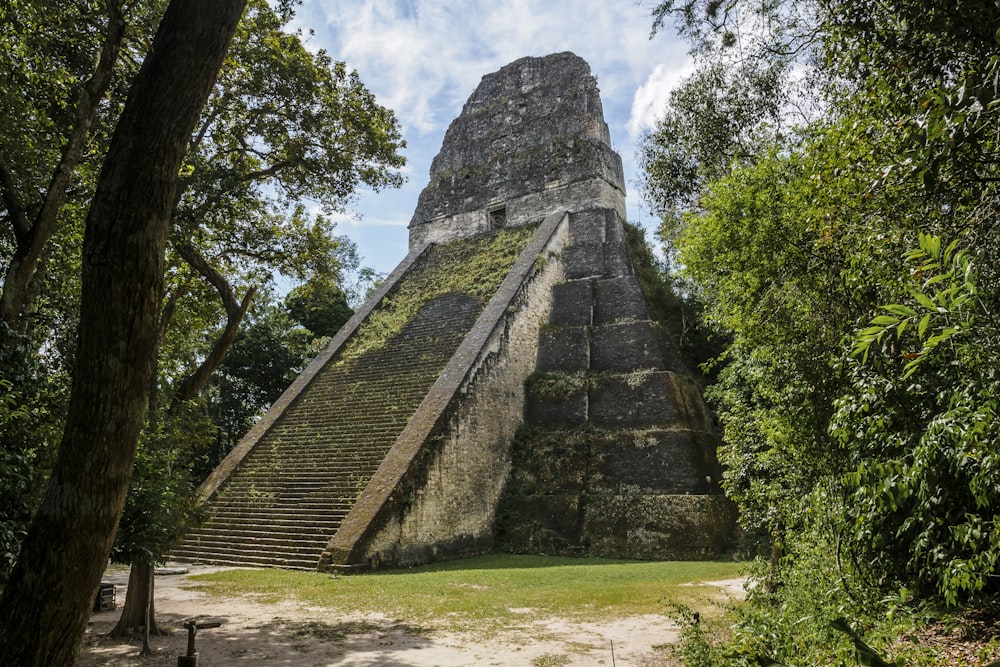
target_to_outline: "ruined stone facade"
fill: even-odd
[[[174,554],[178,559],[340,569],[409,565],[495,550],[653,558],[711,556],[724,546],[734,517],[719,490],[713,421],[696,388],[686,380],[674,350],[647,312],[623,234],[625,192],[620,159],[612,149],[596,82],[584,60],[563,52],[543,58],[523,58],[484,78],[448,131],[410,224],[410,254],[202,487],[214,517]],[[487,267],[464,285],[452,283],[464,268]],[[438,293],[415,296],[447,283]]]
[[[432,162],[429,183],[423,191],[410,224],[410,247],[482,233],[500,226],[518,226],[557,212],[610,207],[624,219],[625,188],[621,159],[612,149],[596,81],[585,61],[568,52],[541,58],[523,58],[484,78],[447,131],[441,151]]]

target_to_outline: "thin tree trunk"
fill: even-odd
[[[128,584],[125,599],[120,617],[116,625],[109,633],[109,637],[129,637],[141,631],[146,635],[146,628],[149,635],[158,636],[168,634],[158,627],[155,616],[155,592],[154,567],[144,563],[135,562],[131,565]]]
[[[191,134],[214,83],[246,0],[172,0],[163,18],[149,54],[137,75],[112,140],[87,219],[84,237],[81,312],[73,384],[60,451],[44,499],[24,541],[19,558],[0,600],[0,663],[22,667],[71,667],[76,663],[87,622],[125,500],[139,433],[146,411],[162,298],[165,241],[178,173]]]
[[[142,648],[140,654],[142,656],[147,656],[152,654],[149,641],[152,625],[155,623],[153,606],[154,602],[154,571],[151,565],[145,565],[146,599],[143,605],[144,615]]]

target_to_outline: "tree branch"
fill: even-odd
[[[174,246],[181,258],[186,262],[210,283],[218,292],[228,315],[239,309],[239,305],[232,289],[227,279],[214,267],[188,242],[175,242]]]
[[[180,300],[182,296],[186,294],[187,290],[183,288],[178,288],[170,293],[164,304],[160,317],[159,324],[159,331],[158,335],[161,342],[165,339],[165,335],[170,322],[176,309],[176,305]]]
[[[195,371],[182,381],[171,403],[169,413],[171,417],[178,415],[182,404],[196,396],[222,363],[236,338],[240,325],[248,310],[256,293],[256,287],[251,287],[236,308],[231,311],[227,309],[227,322],[225,328],[216,341],[211,351]]]
[[[244,182],[248,182],[257,180],[261,180],[272,176],[278,173],[283,169],[289,166],[292,163],[288,161],[279,161],[265,169],[249,172],[243,175],[240,180]]]
[[[241,301],[237,301],[232,288],[227,279],[200,254],[190,243],[174,243],[178,254],[216,289],[224,305],[227,315],[226,325],[210,352],[196,370],[181,382],[177,391],[172,400],[169,412],[170,416],[177,416],[182,404],[196,396],[221,364],[235,340],[239,327],[251,304],[257,288],[252,286]]]
[[[21,320],[28,297],[28,285],[35,272],[44,247],[54,230],[58,212],[66,199],[68,186],[82,154],[101,100],[109,88],[113,72],[120,52],[126,25],[119,0],[107,0],[108,21],[107,30],[97,63],[91,77],[81,86],[72,127],[67,138],[66,145],[48,186],[42,205],[34,221],[29,225],[26,219],[18,223],[22,228],[17,236],[17,248],[4,277],[3,291],[0,297],[0,318],[16,329],[21,329]],[[5,173],[3,180],[4,200],[9,203],[14,185],[13,176],[8,180]]]
[[[14,234],[18,247],[27,242],[31,227],[26,215],[25,209],[18,194],[14,176],[5,160],[0,156],[0,187],[6,208],[11,217]]]

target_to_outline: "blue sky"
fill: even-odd
[[[387,274],[407,254],[407,225],[427,180],[431,161],[440,149],[445,131],[483,76],[521,57],[571,51],[588,61],[598,83],[614,147],[623,159],[628,190],[627,205],[630,222],[651,225],[648,213],[640,211],[634,156],[640,134],[662,109],[668,92],[691,68],[685,46],[668,30],[649,40],[651,1],[621,0],[531,0],[448,2],[425,0],[304,0],[292,27],[314,31],[309,48],[320,48],[354,68],[381,104],[395,110],[407,143],[406,183],[401,189],[379,193],[361,191],[349,215],[337,216],[337,231],[355,240],[365,265]]]

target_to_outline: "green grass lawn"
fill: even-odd
[[[672,602],[712,612],[712,601],[720,599],[719,588],[699,583],[740,576],[740,564],[732,562],[645,562],[505,555],[500,554],[407,569],[346,576],[275,569],[224,571],[192,577],[206,593],[221,596],[250,596],[262,604],[291,599],[335,612],[359,614],[380,613],[409,624],[465,629],[468,624],[482,631],[549,616],[560,616],[584,621],[643,614],[670,614]]]

